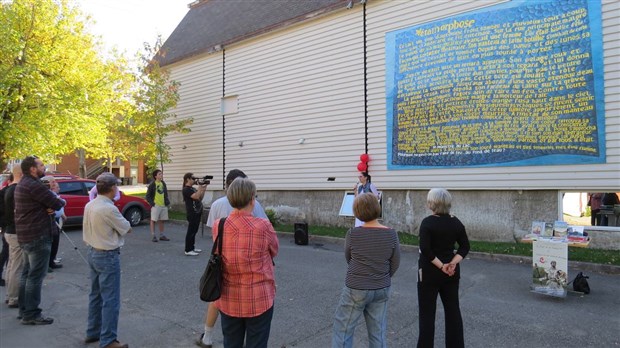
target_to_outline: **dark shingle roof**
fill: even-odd
[[[261,34],[338,9],[344,9],[349,0],[202,0],[191,5],[190,10],[166,41],[159,52],[164,54],[157,57],[161,66],[168,65],[199,54],[214,51],[216,46],[223,46]]]

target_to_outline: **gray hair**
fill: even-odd
[[[238,177],[231,183],[227,190],[227,197],[230,204],[233,208],[240,209],[244,208],[250,204],[256,193],[256,186],[250,179],[246,178]]]
[[[114,190],[114,186],[118,185],[118,180],[114,174],[107,172],[101,174],[96,178],[97,194],[106,194]]]
[[[40,180],[44,182],[49,182],[56,181],[55,177],[51,175],[47,175],[47,176],[42,177]]]
[[[433,188],[428,192],[427,199],[427,203],[429,208],[433,213],[438,214],[449,214],[451,206],[452,198],[451,194],[445,189],[441,188]]]
[[[55,177],[51,176],[52,175],[48,175],[41,178],[40,179],[40,180],[47,188],[51,190],[51,185],[54,181],[55,183]]]

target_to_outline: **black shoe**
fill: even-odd
[[[21,320],[21,324],[26,325],[48,325],[53,323],[54,319],[52,318],[45,317],[41,316],[37,317],[38,318],[28,320],[24,319]]]
[[[5,280],[4,279],[0,279],[0,286],[3,287],[5,286]]]
[[[96,342],[97,342],[101,339],[98,337],[86,337],[84,341],[85,344],[93,343]]]
[[[19,307],[18,303],[14,303],[12,304],[8,304],[8,308],[19,308]]]
[[[63,267],[63,265],[62,264],[58,264],[52,263],[48,266],[53,269],[58,269]]]
[[[54,272],[52,268],[50,267],[48,267],[48,273],[53,273]]]

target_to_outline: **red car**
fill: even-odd
[[[65,214],[68,218],[64,225],[81,225],[82,223],[85,205],[89,202],[89,192],[92,187],[96,185],[96,181],[77,177],[54,175],[60,187],[60,195],[67,203],[64,209]],[[115,202],[115,205],[132,226],[136,226],[144,219],[150,217],[150,206],[147,201],[139,197],[135,197],[126,195],[121,191],[119,200]]]

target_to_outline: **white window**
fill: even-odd
[[[223,115],[232,114],[238,113],[238,96],[234,95],[236,96],[229,96],[221,98],[221,112]]]

